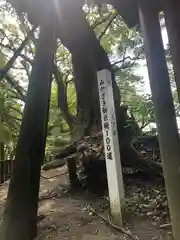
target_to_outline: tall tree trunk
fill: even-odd
[[[152,92],[152,98],[154,105],[156,119],[159,138],[159,143],[161,152],[165,182],[169,204],[173,233],[175,240],[180,240],[180,193],[178,185],[180,181],[180,163],[179,159],[180,153],[180,142],[177,125],[175,112],[174,108],[169,76],[167,67],[163,45],[159,20],[158,16],[158,12],[153,8],[153,4],[148,5],[149,1],[144,1],[144,0],[140,2],[140,20],[143,34],[148,68],[151,88]]]
[[[42,164],[44,157],[45,136],[46,132],[47,118],[49,107],[49,97],[51,88],[52,68],[53,61],[56,43],[55,38],[55,34],[53,26],[55,21],[51,17],[47,17],[40,29],[40,33],[35,60],[33,65],[31,77],[29,85],[26,103],[19,138],[16,151],[15,165],[9,188],[8,194],[1,231],[0,240],[30,240],[34,238],[36,233],[36,226],[38,201],[39,185],[41,164]]]

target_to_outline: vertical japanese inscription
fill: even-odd
[[[117,134],[116,125],[116,121],[115,112],[113,112],[112,115],[112,119],[111,120],[113,135],[115,136]]]
[[[105,153],[106,165],[108,185],[110,204],[111,214],[114,221],[118,224],[122,224],[122,217],[121,210],[125,207],[124,188],[123,186],[122,171],[120,155],[119,146],[118,134],[117,133],[116,118],[114,102],[114,97],[112,85],[112,78],[111,73],[108,69],[103,69],[97,73],[98,84],[99,94],[100,106],[101,114],[102,126],[104,141]]]
[[[106,151],[105,152],[106,156],[108,160],[112,160],[112,149],[111,144],[112,146],[112,140],[111,140],[109,132],[110,128],[110,122],[108,116],[109,115],[108,112],[109,111],[106,100],[107,98],[106,93],[107,95],[106,88],[104,80],[100,80],[99,86],[100,94],[100,100],[102,104],[100,104],[101,110],[102,119],[104,132],[105,144]]]

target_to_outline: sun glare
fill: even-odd
[[[58,18],[59,18],[61,14],[60,13],[60,7],[59,0],[53,0],[53,2],[55,6],[55,10],[57,13]]]

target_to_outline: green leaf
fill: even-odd
[[[1,123],[0,126],[0,143],[2,143],[6,144],[6,145],[10,143],[12,139],[11,133],[8,127],[6,126]]]

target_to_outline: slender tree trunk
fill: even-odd
[[[45,138],[48,112],[49,108],[49,97],[51,89],[52,67],[56,43],[55,38],[55,34],[53,26],[54,22],[49,16],[44,22],[40,29],[40,33],[35,60],[33,65],[31,77],[29,85],[26,103],[19,138],[16,151],[15,165],[9,188],[8,194],[1,231],[0,240],[31,240],[35,237],[36,231],[37,212],[38,202],[39,185],[41,164],[42,164],[44,157]]]
[[[5,154],[4,143],[0,143],[0,161],[6,160],[5,159]]]
[[[64,118],[71,129],[72,129],[74,122],[74,117],[69,111],[67,95],[67,90],[62,78],[61,73],[59,71],[57,66],[55,64],[53,67],[53,72],[57,85],[57,89],[58,105],[62,113]]]

